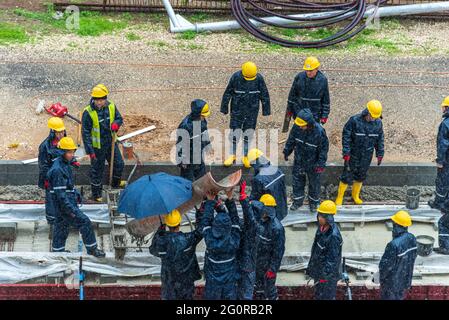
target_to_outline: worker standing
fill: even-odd
[[[239,278],[237,255],[239,249],[241,232],[236,204],[232,199],[232,190],[228,194],[228,198],[225,202],[226,208],[221,203],[214,200],[215,196],[207,192],[207,200],[205,204],[202,220],[202,231],[206,246],[206,251],[204,261],[205,286],[204,299],[209,300],[236,300],[237,296],[237,282]],[[218,213],[214,216],[214,211]]]
[[[108,100],[109,91],[104,84],[99,84],[92,89],[90,103],[84,110],[82,117],[82,136],[85,149],[91,160],[91,169],[90,173],[92,194],[93,201],[102,202],[102,185],[105,166],[105,160],[111,165],[112,157],[112,148],[113,138],[123,123],[123,119],[119,111],[113,102]],[[124,162],[117,144],[114,149],[112,188],[124,187],[126,183],[121,178],[124,167]]]
[[[381,117],[382,113],[382,104],[377,100],[372,100],[367,103],[366,108],[359,114],[352,116],[344,126],[342,142],[343,148],[343,158],[345,162],[345,168],[341,176],[336,201],[337,206],[342,204],[345,192],[349,184],[353,182],[352,189],[352,197],[356,205],[364,203],[360,198],[360,194],[363,182],[367,179],[367,174],[375,150],[377,159],[377,165],[380,165],[384,156],[384,135]]]
[[[330,111],[330,101],[328,83],[326,76],[319,70],[320,64],[317,58],[312,56],[305,59],[303,67],[303,71],[297,74],[290,90],[288,98],[287,110],[287,114],[295,119],[301,109],[309,108],[311,111],[317,123],[326,124]]]
[[[276,209],[277,203],[274,197],[270,194],[264,194],[258,201],[254,200],[250,203],[253,210],[249,210],[247,215],[250,223],[256,225],[256,236],[255,240],[256,246],[256,276],[255,289],[257,298],[261,299],[274,300],[278,299],[277,289],[275,284],[278,272],[280,268],[285,249],[285,232],[284,228],[276,216]]]
[[[276,216],[280,222],[288,214],[285,178],[285,174],[278,168],[272,165],[271,164],[269,159],[265,157],[262,151],[256,148],[254,148],[248,151],[248,160],[252,168],[254,168],[254,177],[251,184],[251,189],[250,200],[259,200],[263,194],[270,193],[275,199],[277,204],[276,209]]]
[[[412,225],[412,221],[410,215],[405,211],[399,211],[390,218],[393,222],[393,240],[387,244],[385,251],[379,264],[379,269],[381,296],[381,300],[403,300],[405,295],[405,291],[411,287],[414,265],[417,255],[417,242],[415,236],[408,232],[408,227]]]
[[[437,253],[443,254],[445,255],[449,255],[449,200],[446,200],[445,204],[441,210],[442,215],[439,220],[438,223],[438,231],[439,247],[434,249]]]
[[[326,165],[327,157],[329,146],[328,139],[324,128],[315,121],[312,114],[309,109],[300,109],[291,130],[283,152],[285,161],[288,161],[288,156],[294,151],[294,164],[292,168],[293,184],[293,202],[289,209],[295,211],[302,206],[305,196],[306,176],[309,182],[308,197],[310,211],[314,212],[320,201],[321,183],[320,179]]]
[[[201,232],[197,229],[191,232],[184,233],[180,231],[180,225],[182,220],[182,216],[178,210],[174,210],[165,217],[165,222],[158,230],[153,238],[150,248],[150,254],[161,258],[161,296],[163,300],[192,300],[194,294],[194,281],[201,279],[201,276],[196,254],[196,247],[202,238]],[[169,229],[168,233],[166,230],[167,225]]]
[[[436,160],[437,172],[435,196],[435,199],[429,201],[429,207],[436,209],[441,210],[444,202],[448,197],[449,193],[449,96],[446,96],[441,104],[441,108],[443,113],[442,117],[443,119],[439,126],[437,138],[437,156]]]
[[[262,116],[269,116],[271,113],[269,93],[263,77],[258,71],[256,66],[253,62],[249,61],[243,64],[241,70],[234,73],[231,78],[223,95],[220,112],[227,115],[229,111],[229,101],[231,105],[230,133],[229,138],[232,145],[230,152],[232,153],[224,162],[224,166],[230,166],[236,162],[237,158],[236,156],[237,144],[243,134],[243,154],[242,163],[247,168],[251,168],[247,158],[249,145],[255,130],[261,102],[262,106]]]
[[[48,127],[50,130],[49,136],[40,144],[38,158],[39,174],[38,187],[45,190],[45,203],[46,219],[49,225],[53,225],[55,218],[55,208],[49,192],[49,183],[46,176],[53,163],[63,152],[61,149],[57,148],[57,144],[62,138],[66,136],[66,131],[64,123],[62,119],[58,117],[51,117],[48,121]]]
[[[182,120],[178,127],[177,134],[178,135],[176,148],[177,152],[177,162],[180,167],[180,175],[184,178],[193,181],[203,176],[206,172],[204,161],[204,151],[205,151],[212,156],[212,146],[210,143],[206,118],[210,115],[210,109],[206,101],[200,99],[196,99],[191,102],[191,113]]]
[[[97,247],[96,237],[90,219],[79,209],[78,204],[82,195],[75,189],[71,164],[77,147],[71,138],[65,137],[58,142],[58,148],[62,150],[63,154],[56,159],[47,174],[47,179],[49,182],[49,189],[56,211],[53,233],[52,252],[68,252],[65,248],[65,244],[69,234],[70,226],[75,226],[80,232],[88,254],[97,257],[104,257],[105,253]]]
[[[325,200],[319,206],[317,215],[318,227],[312,247],[310,260],[306,271],[306,275],[310,276],[314,282],[316,300],[335,300],[336,297],[337,283],[341,278],[341,274],[340,269],[342,257],[342,247],[343,241],[339,230],[334,220],[337,210],[335,203],[330,200]]]

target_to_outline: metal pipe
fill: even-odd
[[[382,7],[377,9],[377,16],[380,17],[399,16],[431,13],[449,10],[449,1],[444,2],[391,6]],[[190,31],[202,32],[209,31],[225,31],[242,28],[236,20],[206,23],[198,23],[192,24],[182,23],[182,25],[176,26],[171,17],[169,10],[167,10],[171,21],[172,21],[174,26],[171,26],[170,31],[176,33]],[[288,16],[295,18],[315,18],[320,17],[324,18],[330,15],[339,13],[341,11],[329,11],[327,12],[313,13],[292,15]],[[295,24],[297,21],[276,17],[261,18],[268,22],[284,25]],[[373,14],[376,8],[372,7],[366,10],[364,17],[365,18]],[[250,19],[250,20],[256,27],[264,26],[263,23]],[[168,0],[163,0],[165,6],[166,1],[170,6],[172,14],[175,14]],[[175,15],[176,19],[180,15]],[[180,23],[177,19],[176,22]]]
[[[164,6],[166,10],[170,20],[175,28],[180,27],[180,24],[177,18],[173,8],[169,0],[162,0]]]

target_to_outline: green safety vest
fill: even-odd
[[[92,144],[94,148],[100,149],[101,147],[100,125],[97,111],[93,109],[89,104],[88,106],[83,110],[88,112],[91,118],[93,123],[91,132]],[[113,125],[112,124],[115,119],[115,104],[112,102],[110,102],[108,107],[109,109],[110,121],[110,125]]]

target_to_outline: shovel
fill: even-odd
[[[86,153],[84,147],[81,146],[81,141],[82,135],[81,130],[82,132],[82,126],[80,121],[78,125],[77,138],[77,145],[78,147],[75,153],[75,157],[80,158],[82,158],[86,156]],[[82,116],[83,111],[81,111],[80,114],[80,118],[81,120]]]

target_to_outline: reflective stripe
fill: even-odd
[[[249,91],[250,94],[255,93],[260,93],[260,91]]]
[[[440,237],[449,237],[449,234],[439,234]]]
[[[367,134],[363,133],[354,133],[358,136],[364,136]]]
[[[58,248],[56,248],[52,247],[52,251],[56,251],[65,250],[65,246],[62,247]]]
[[[308,196],[308,198],[314,201],[319,201],[319,199],[315,199],[310,196]]]
[[[233,92],[238,93],[247,93],[244,91],[240,91],[236,90]]]
[[[67,189],[67,186],[58,186],[60,187],[55,187],[53,188],[54,190]]]
[[[306,145],[310,145],[309,146],[317,148],[319,146],[308,143],[306,143]]]
[[[94,243],[89,245],[87,244],[84,245],[89,248],[97,245],[97,242]]]
[[[167,252],[158,252],[159,255],[163,255],[167,254]]]
[[[74,190],[67,190],[64,192],[69,193],[73,193],[76,191]],[[48,191],[53,194],[54,193],[56,192],[53,190]]]
[[[183,252],[186,252],[192,249],[191,245],[190,247],[186,248],[188,249],[183,250]]]
[[[203,228],[203,232],[204,231],[211,228],[211,226],[207,226]]]
[[[322,106],[326,106],[326,107],[331,105],[327,104],[322,104]]]
[[[296,200],[304,198],[306,196],[303,196],[299,197],[294,197],[293,200]]]
[[[93,109],[89,104],[87,107],[85,107],[84,111],[87,111],[90,116],[92,120],[92,128],[91,132],[92,144],[93,147],[99,149],[101,148],[100,124],[104,119],[100,120],[99,120],[97,111]],[[108,106],[109,112],[109,120],[111,126],[115,117],[115,104],[111,101]],[[108,118],[105,119],[108,120]]]
[[[265,186],[264,189],[268,188],[268,187],[281,178],[285,176],[285,174],[281,174],[281,175]]]
[[[300,141],[298,142],[304,143],[304,141],[297,138],[294,139],[298,141]]]
[[[200,135],[196,135],[194,136],[193,136],[189,139],[193,139],[197,137],[200,137]]]
[[[260,235],[259,236],[260,238],[268,242],[271,242],[273,240],[264,237]]]
[[[237,228],[237,229],[241,230],[240,226],[238,225],[232,225],[233,228]]]
[[[415,250],[417,250],[417,247],[412,247],[414,248],[411,248],[402,253],[397,255],[399,257],[403,256],[409,252]]]
[[[234,260],[235,258],[234,256],[233,258],[226,260],[218,261],[211,259],[213,258],[208,257],[209,260],[214,263],[219,264],[230,262]]]
[[[380,135],[378,134],[368,134],[368,136],[372,136],[376,137]]]
[[[435,194],[440,197],[446,197],[446,195],[442,195],[435,191]]]
[[[326,247],[322,247],[319,243],[318,241],[317,244],[320,248],[320,249],[324,250],[325,248]]]
[[[321,101],[321,99],[317,98],[319,99],[315,98],[305,98],[301,97],[301,100],[310,101]]]

